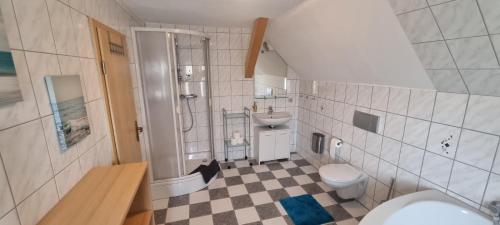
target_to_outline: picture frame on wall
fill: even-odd
[[[23,100],[21,91],[18,82],[17,75],[13,59],[11,50],[9,44],[5,27],[5,23],[3,19],[3,16],[0,9],[0,108]]]
[[[82,140],[90,134],[90,126],[85,105],[82,87],[79,75],[64,75],[62,76],[45,76],[45,81],[53,114],[59,146],[61,151],[65,151]]]

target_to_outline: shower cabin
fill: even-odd
[[[142,151],[143,159],[149,161],[150,174],[153,199],[161,199],[189,193],[204,188],[206,185],[199,173],[189,174],[196,168],[202,164],[207,164],[214,159],[214,147],[212,135],[212,125],[210,84],[209,39],[204,33],[189,30],[148,28],[133,28],[133,39],[136,52],[135,58],[139,84],[140,100],[143,109],[141,115],[144,122],[144,135],[145,147]]]

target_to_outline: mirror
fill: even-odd
[[[0,107],[14,103],[22,100],[22,96],[21,91],[19,87],[15,68],[10,48],[7,37],[4,20],[0,9]]]
[[[254,94],[256,98],[265,98],[286,97],[286,83],[287,65],[280,55],[276,52],[268,42],[264,41],[259,54],[255,68],[254,83],[255,81],[255,94]]]
[[[90,134],[90,128],[85,105],[82,88],[79,75],[66,75],[62,76],[46,76],[45,80],[48,92],[51,107],[53,112],[59,144],[61,151],[65,151],[66,150],[80,141]]]

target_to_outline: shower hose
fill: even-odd
[[[190,103],[189,98],[186,98],[186,101],[188,108],[191,120],[191,123],[188,129],[182,131],[185,132],[189,132],[193,127],[194,123],[192,110],[190,106]]]

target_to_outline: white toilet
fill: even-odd
[[[352,199],[360,197],[364,194],[368,181],[368,176],[364,173],[356,168],[348,164],[328,164],[320,167],[319,172],[320,177],[323,182],[331,187],[336,191],[338,196],[343,199]],[[333,160],[335,157],[335,153],[336,149],[341,147],[343,141],[336,139],[332,139],[330,147],[330,156]]]

